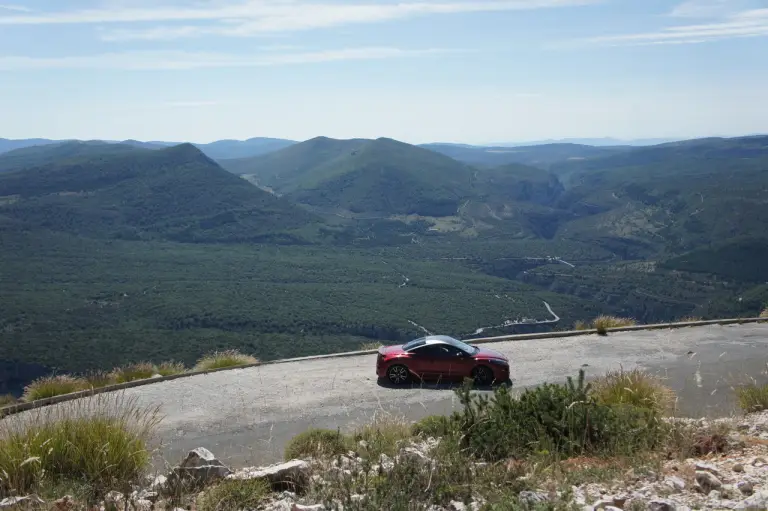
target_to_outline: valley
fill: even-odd
[[[20,367],[85,374],[132,362],[174,360],[189,364],[212,350],[235,348],[264,360],[353,350],[365,342],[397,343],[428,332],[464,337],[571,328],[602,313],[625,316],[649,323],[692,317],[756,316],[768,301],[765,259],[768,252],[768,137],[693,140],[641,147],[552,144],[504,149],[451,146],[415,146],[389,139],[336,140],[321,136],[304,142],[270,141],[201,145],[128,142],[52,142],[0,152],[0,360],[15,377],[0,383],[0,391],[19,392],[24,379],[18,377]]]

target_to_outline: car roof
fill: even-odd
[[[404,344],[403,347],[407,346],[406,351],[427,345],[442,344],[449,344],[454,345],[458,342],[462,342],[449,336],[441,335],[432,335],[419,338],[415,339]]]

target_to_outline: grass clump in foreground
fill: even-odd
[[[240,366],[259,363],[258,359],[249,355],[243,354],[236,350],[228,350],[224,351],[218,351],[204,356],[196,364],[194,369],[198,371]]]
[[[45,487],[64,483],[87,487],[91,498],[95,498],[112,489],[138,482],[150,462],[149,442],[159,421],[157,409],[144,409],[137,406],[135,400],[126,400],[121,395],[111,394],[42,409],[4,419],[0,426],[0,498],[15,494],[42,493]]]
[[[345,453],[347,452],[347,439],[338,431],[323,429],[310,429],[296,436],[289,441],[285,448],[284,456],[286,460],[297,459],[316,458],[329,457]]]
[[[637,369],[626,371],[622,369],[618,371],[610,371],[592,383],[592,395],[600,404],[617,406],[628,405],[649,410],[659,416],[673,411],[676,399],[674,392],[666,386],[657,378]]]
[[[250,480],[227,480],[205,490],[198,498],[196,503],[198,511],[235,511],[245,509],[255,509],[258,505],[270,492],[270,486],[266,481],[258,479]]]
[[[768,410],[768,384],[760,385],[754,382],[749,384],[739,386],[735,389],[740,407],[744,412],[749,413]]]
[[[90,388],[86,379],[67,375],[56,375],[39,378],[25,387],[22,397],[22,401],[28,402],[80,391]]]

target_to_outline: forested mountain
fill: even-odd
[[[183,241],[236,242],[270,240],[290,240],[299,236],[297,231],[313,224],[317,219],[293,204],[262,191],[243,180],[225,171],[189,143],[161,150],[144,150],[121,144],[96,147],[105,149],[92,158],[83,158],[73,161],[68,156],[59,162],[0,175],[0,196],[5,199],[0,208],[0,215],[31,229],[42,228],[95,237],[142,239],[162,238]]]
[[[295,201],[326,208],[347,210],[356,213],[399,214],[416,214],[428,216],[447,216],[455,213],[462,201],[471,194],[473,169],[445,156],[391,139],[363,140],[337,140],[319,137],[261,157],[233,162],[221,162],[225,167],[236,173],[250,175],[261,185],[267,186]]]
[[[117,154],[127,154],[135,151],[140,146],[129,143],[112,144],[99,141],[70,141],[65,142],[31,146],[10,151],[0,155],[0,173],[13,171],[50,164],[62,164],[82,159],[86,159],[97,156],[107,156]]]

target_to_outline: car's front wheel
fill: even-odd
[[[478,366],[473,370],[472,375],[474,380],[476,384],[484,386],[490,385],[493,381],[494,377],[493,373],[491,369],[485,366]]]
[[[395,385],[399,385],[407,383],[410,377],[409,369],[403,365],[398,364],[390,367],[387,372],[387,377],[390,383]]]

